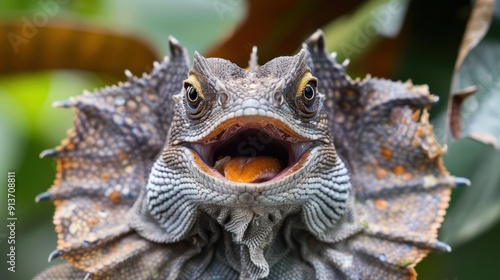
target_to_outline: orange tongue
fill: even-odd
[[[264,156],[252,157],[239,157],[231,158],[227,156],[216,162],[214,168],[220,172],[229,180],[234,182],[255,183],[263,182],[271,179],[277,175],[282,169],[281,165],[278,159],[271,157]]]

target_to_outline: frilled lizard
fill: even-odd
[[[276,58],[259,67],[255,47],[247,70],[223,59],[204,57],[195,52],[193,66],[189,70],[187,53],[174,38],[170,40],[171,57],[155,65],[152,73],[139,79],[126,71],[128,82],[54,104],[59,107],[73,107],[77,115],[74,127],[59,147],[42,153],[42,157],[56,157],[58,165],[56,182],[49,191],[38,196],[36,201],[53,200],[56,206],[54,222],[58,238],[57,250],[50,254],[49,261],[60,256],[69,262],[50,268],[35,278],[42,279],[260,279],[415,279],[414,266],[433,249],[451,251],[449,246],[437,240],[437,230],[443,219],[452,187],[469,183],[466,179],[450,177],[442,163],[443,149],[435,140],[426,109],[438,100],[429,93],[427,87],[368,77],[363,80],[350,80],[344,65],[337,63],[334,55],[326,54],[322,32],[318,31],[305,42],[301,51],[294,56]]]

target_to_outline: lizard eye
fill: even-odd
[[[185,89],[186,91],[186,95],[188,102],[189,106],[191,106],[194,110],[198,105],[200,100],[199,95],[195,88],[191,85],[187,85]]]
[[[315,116],[319,107],[320,102],[318,97],[317,88],[317,79],[312,76],[310,72],[306,72],[303,76],[299,86],[295,101],[299,114],[303,117],[307,118],[311,118]]]
[[[197,78],[193,73],[184,81],[185,101],[185,107],[189,117],[193,119],[200,119],[203,115],[205,101],[204,96],[201,90],[200,84]]]
[[[306,105],[308,104],[312,104],[314,100],[316,94],[316,90],[314,86],[313,84],[312,86],[312,82],[309,82],[305,87],[303,90],[302,94],[303,100]]]
[[[191,117],[195,119],[200,118],[202,114],[201,113],[203,110],[203,102],[202,95],[198,93],[197,89],[192,85],[188,83],[185,83],[185,87],[184,85],[186,97],[187,111]]]

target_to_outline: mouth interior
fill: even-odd
[[[220,134],[204,143],[198,143],[191,145],[191,148],[196,151],[206,165],[212,170],[219,173],[226,179],[234,182],[259,183],[277,179],[281,177],[296,164],[305,152],[312,147],[312,142],[308,141],[302,141],[287,134],[273,125],[268,125],[264,127],[260,126],[244,126],[246,127],[233,126],[221,132]]]
[[[250,128],[239,132],[214,147],[213,167],[228,179],[232,181],[241,182],[261,183],[269,180],[273,178],[289,165],[290,159],[289,152],[285,143],[277,140],[266,132],[254,128]]]
[[[287,166],[290,162],[291,157],[287,145],[283,141],[279,141],[267,133],[259,129],[251,128],[238,132],[225,141],[218,144],[214,147],[214,154],[211,162],[213,165],[216,161],[228,156],[232,158],[241,157],[253,158],[258,157],[268,157],[277,159],[282,166]]]

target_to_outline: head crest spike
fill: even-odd
[[[257,47],[255,46],[253,46],[252,51],[250,56],[249,65],[249,70],[251,71],[255,71],[257,70],[259,66],[258,62]]]
[[[195,50],[194,55],[193,69],[195,72],[202,73],[210,73],[210,68],[209,68],[207,63],[207,59],[196,51]]]
[[[169,36],[169,44],[170,52],[173,57],[182,55],[184,52],[184,48],[176,38],[172,36]]]
[[[306,69],[308,69],[307,60],[306,50],[305,49],[301,49],[294,57],[295,63],[293,69],[295,71],[303,72]]]
[[[324,34],[323,34],[322,30],[319,29],[314,33],[305,41],[304,46],[308,51],[313,52],[324,52],[325,50]]]

